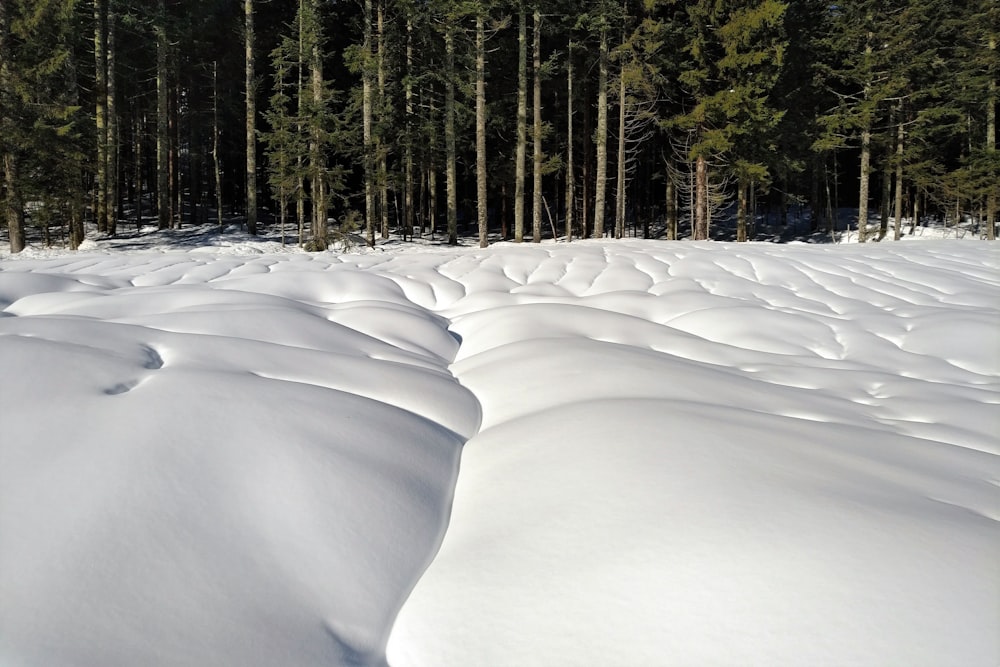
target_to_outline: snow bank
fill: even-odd
[[[385,664],[395,665],[810,664],[996,665],[1000,658],[997,551],[1000,366],[997,250],[990,244],[943,242],[824,247],[643,242],[584,243],[307,255],[241,241],[237,246],[28,257],[0,262],[0,400],[5,416],[0,448],[0,665]]]

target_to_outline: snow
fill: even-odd
[[[861,245],[739,244],[645,241],[497,244],[487,249],[393,244],[350,252],[308,254],[271,242],[198,231],[179,238],[164,233],[89,242],[77,253],[37,249],[0,259],[0,643],[1,665],[585,665],[1000,665],[1000,465],[1000,253],[994,243],[936,240]]]

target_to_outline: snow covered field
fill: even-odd
[[[268,244],[222,241],[172,249],[138,242],[0,259],[0,658],[3,667],[81,665],[290,665],[373,664],[445,666],[598,665],[953,665],[993,667],[1000,663],[1000,407],[1000,246],[984,242],[940,241],[825,246],[632,241],[463,248],[384,246],[379,252],[310,255]]]

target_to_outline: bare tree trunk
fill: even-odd
[[[255,75],[254,42],[254,17],[253,0],[244,0],[245,24],[245,100],[246,122],[246,188],[247,230],[250,235],[257,235],[257,195],[256,172],[256,85],[254,79]]]
[[[453,26],[447,26],[445,34],[446,79],[445,118],[446,179],[448,243],[452,245],[457,245],[457,178],[456,168],[457,154],[455,130],[455,52]]]
[[[674,175],[673,161],[668,159],[666,165],[665,207],[666,219],[666,235],[668,240],[678,240],[678,224],[677,193],[673,173]]]
[[[518,77],[515,176],[514,213],[514,241],[518,243],[523,242],[524,232],[524,218],[526,162],[527,71],[526,11],[522,0],[519,4],[518,29]]]
[[[95,65],[95,113],[97,140],[96,186],[97,190],[95,215],[98,231],[104,233],[108,232],[108,134],[107,111],[107,45],[106,40],[107,0],[94,0],[94,43]]]
[[[596,154],[595,202],[594,207],[593,238],[602,238],[604,234],[604,215],[607,173],[607,112],[608,40],[606,27],[602,27],[600,34],[598,85],[598,99],[597,108],[598,114],[596,132],[597,141]]]
[[[159,0],[158,5],[157,24],[155,28],[157,47],[156,61],[157,77],[157,213],[159,230],[171,227],[170,212],[169,149],[169,128],[167,52],[169,47],[166,31],[165,0]]]
[[[120,130],[117,106],[116,67],[116,17],[111,2],[107,12],[107,54],[106,63],[107,71],[106,80],[108,135],[107,158],[107,232],[112,237],[116,235],[119,203],[119,172]]]
[[[364,0],[364,25],[362,75],[362,83],[364,175],[366,240],[369,247],[374,247],[375,239],[375,203],[373,121],[373,87],[371,73],[372,23],[372,0]]]
[[[485,80],[485,46],[484,19],[481,10],[476,19],[476,169],[477,191],[477,217],[480,248],[488,247],[487,187],[486,162],[486,103]]]
[[[898,119],[897,134],[895,177],[894,233],[894,240],[901,240],[903,209],[903,165],[904,143],[904,120],[902,110],[900,110]]]
[[[11,253],[18,253],[25,249],[25,228],[23,204],[20,193],[20,188],[16,157],[11,150],[3,154],[4,174],[6,214]]]
[[[888,223],[891,212],[891,187],[892,181],[891,162],[889,156],[887,155],[882,166],[880,217],[879,232],[878,231],[877,241],[882,241],[888,233]],[[890,126],[893,120],[890,119]]]
[[[327,228],[327,208],[325,174],[326,169],[321,134],[320,122],[317,117],[313,123],[311,145],[312,186],[313,204],[313,237],[325,248],[328,239]],[[314,112],[320,116],[324,108],[324,95],[322,57],[320,40],[313,38],[311,45],[311,83]],[[319,13],[320,0],[312,0],[313,21],[319,21]]]
[[[135,206],[135,222],[137,233],[141,228],[143,196],[144,181],[143,174],[143,163],[145,158],[145,154],[143,149],[146,127],[146,117],[145,113],[141,114],[136,113],[134,121],[135,126],[134,137],[135,146],[134,150],[135,168],[134,174]]]
[[[180,228],[181,224],[180,162],[179,140],[180,134],[180,93],[179,70],[175,74],[173,94],[168,98],[169,117],[168,122],[169,144],[168,167],[168,175],[170,194],[170,219],[172,228]]]
[[[870,174],[871,142],[871,130],[866,126],[862,132],[860,167],[859,202],[858,211],[858,226],[859,242],[865,242],[868,236],[867,229]]]
[[[220,138],[218,104],[218,91],[217,60],[213,64],[213,146],[212,151],[215,188],[215,195],[217,211],[217,223],[220,231],[222,231],[224,226],[223,221],[223,205],[222,176],[219,151]]]
[[[297,77],[297,111],[298,115],[297,130],[301,138],[305,128],[302,120],[305,115],[305,91],[304,74],[306,67],[305,47],[306,33],[305,26],[307,7],[306,0],[299,0],[298,19],[299,17],[298,34]],[[305,231],[305,202],[306,198],[304,160],[301,150],[297,156],[296,210],[298,229],[298,242],[300,247],[304,245]]]
[[[694,225],[693,236],[694,240],[707,240],[709,224],[708,213],[708,180],[707,159],[702,155],[698,155],[696,159],[694,203]]]
[[[543,162],[542,139],[541,92],[541,12],[536,8],[533,15],[533,155],[532,230],[532,240],[536,243],[541,242],[542,214],[542,176]]]
[[[618,141],[618,154],[616,196],[615,229],[615,238],[620,239],[624,236],[626,202],[625,175],[625,102],[626,88],[624,72],[619,75],[619,118]]]
[[[567,144],[565,212],[565,236],[567,242],[572,242],[575,200],[575,182],[573,144],[574,140],[573,127],[573,78],[574,74],[573,61],[573,44],[571,40],[567,49]]]
[[[741,177],[738,182],[737,189],[738,198],[737,213],[737,242],[747,242],[747,208],[748,204],[747,199],[748,184],[745,179]]]
[[[404,239],[407,235],[412,238],[414,223],[414,175],[412,118],[413,114],[413,91],[412,82],[413,60],[413,26],[412,19],[408,17],[406,25],[406,67],[405,90],[405,145],[404,168],[405,189],[404,200]]]
[[[989,82],[986,110],[986,149],[991,155],[995,154],[996,148],[996,95],[997,87],[995,78],[991,78]],[[987,240],[996,240],[997,194],[996,195],[997,185],[994,181],[987,196],[986,220]],[[996,38],[990,37],[988,48],[993,52],[996,48]]]
[[[380,130],[378,140],[378,160],[377,175],[379,192],[378,201],[381,237],[386,240],[389,236],[388,185],[387,162],[387,146]],[[377,37],[376,41],[377,57],[378,110],[380,122],[386,111],[385,84],[385,52],[384,29],[384,0],[379,0],[377,4]]]

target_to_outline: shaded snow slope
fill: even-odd
[[[0,262],[0,401],[5,417],[0,449],[0,665],[251,665],[374,664],[411,665],[913,664],[993,666],[1000,660],[998,446],[1000,428],[999,253],[991,244],[944,242],[825,247],[644,242],[576,243],[472,249],[412,248],[354,255],[232,254],[232,249],[70,255]]]

